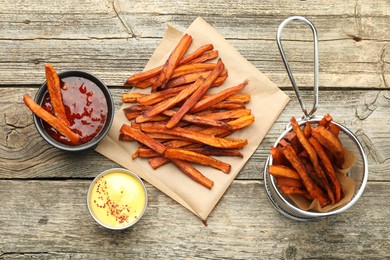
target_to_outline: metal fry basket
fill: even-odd
[[[294,16],[288,18],[281,23],[277,31],[277,44],[289,77],[301,107],[304,115],[298,122],[300,126],[308,122],[315,126],[322,118],[314,116],[316,110],[318,105],[318,38],[315,26],[306,18],[299,16]],[[351,200],[345,205],[323,213],[319,212],[306,211],[296,207],[289,197],[282,194],[278,189],[275,178],[267,172],[269,167],[272,164],[272,155],[268,156],[264,169],[264,183],[269,200],[278,212],[288,218],[299,221],[305,221],[314,220],[338,214],[346,210],[356,203],[364,191],[368,177],[368,165],[366,156],[363,147],[353,132],[341,124],[333,121],[331,122],[340,127],[340,131],[339,138],[345,148],[353,153],[356,157],[356,161],[349,171],[347,175],[355,181],[356,185],[355,191]],[[281,42],[281,34],[284,27],[291,21],[300,21],[309,25],[313,33],[314,43],[314,99],[312,109],[308,112],[301,96],[283,49]],[[291,125],[287,124],[286,129],[275,142],[273,146],[276,147],[286,134],[293,130]]]

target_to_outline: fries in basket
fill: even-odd
[[[240,93],[249,82],[245,81],[238,85],[226,87],[214,94],[207,93],[210,88],[217,88],[223,84],[228,76],[228,72],[213,45],[207,44],[188,54],[186,53],[192,41],[192,36],[185,34],[175,48],[164,65],[130,76],[124,85],[136,88],[151,88],[151,94],[129,93],[123,94],[122,101],[130,105],[123,110],[129,122],[121,127],[119,141],[137,141],[141,146],[132,154],[132,158],[145,158],[153,168],[157,169],[166,163],[172,163],[185,174],[208,189],[212,188],[214,182],[198,171],[192,164],[206,165],[217,169],[226,174],[230,173],[231,165],[211,156],[229,156],[242,157],[240,150],[247,144],[247,140],[229,137],[229,135],[246,127],[254,122],[254,117],[249,109],[244,106],[251,100],[248,93]],[[217,59],[215,63],[211,61]]]
[[[341,168],[344,162],[344,149],[338,137],[339,127],[331,122],[333,118],[328,114],[316,125],[312,125],[308,122],[301,128],[294,117],[290,119],[292,130],[279,142],[278,146],[271,149],[271,155],[273,159],[273,163],[269,168],[269,173],[275,177],[279,189],[284,195],[299,194],[310,200],[317,199],[321,207],[338,203],[343,196],[340,182],[336,175],[335,171],[336,167]]]

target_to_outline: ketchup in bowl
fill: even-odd
[[[77,145],[83,144],[88,142],[98,135],[105,123],[107,118],[108,108],[106,98],[100,87],[90,80],[82,77],[72,76],[61,79],[61,91],[66,114],[70,124],[69,128],[80,136],[80,141]],[[51,126],[43,121],[44,128],[52,138],[61,143],[68,145],[74,145],[64,136],[60,134]],[[44,96],[42,107],[48,111],[53,113],[48,91]]]

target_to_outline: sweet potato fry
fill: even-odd
[[[250,94],[246,93],[240,93],[238,94],[234,94],[230,96],[225,99],[227,101],[239,103],[249,103],[251,99]]]
[[[142,115],[140,114],[148,108],[142,105],[135,104],[127,107],[123,109],[123,113],[124,112],[127,119],[130,120],[134,119],[135,118],[140,115]]]
[[[255,119],[253,115],[246,115],[248,116],[243,116],[235,120],[229,121],[228,124],[229,125],[232,127],[233,131],[241,129],[245,127],[254,123]]]
[[[315,167],[319,165],[318,162],[318,158],[316,153],[314,149],[310,144],[307,138],[302,130],[298,124],[298,123],[294,117],[292,117],[290,121],[291,123],[291,125],[299,141],[303,147],[307,152],[312,162]]]
[[[175,148],[180,148],[185,146],[197,144],[199,145],[201,143],[194,143],[194,141],[190,140],[181,140],[175,139],[177,140],[173,140],[165,142],[164,144],[166,147]]]
[[[282,139],[278,142],[278,146],[283,148],[284,147],[292,145],[284,139]]]
[[[307,173],[310,177],[316,184],[320,186],[325,186],[322,184],[322,180],[319,176],[314,169],[313,165],[310,160],[310,159],[306,151],[304,151],[299,157],[306,170]]]
[[[190,111],[207,91],[210,87],[211,85],[219,75],[223,69],[224,65],[221,60],[218,60],[217,65],[213,71],[210,74],[203,82],[193,94],[187,99],[174,116],[171,117],[171,118],[166,125],[167,128],[170,129],[176,126],[176,125],[187,112]]]
[[[319,157],[323,164],[324,168],[333,190],[335,201],[335,203],[339,202],[341,198],[342,193],[341,189],[341,185],[337,177],[336,176],[333,166],[324,149],[321,145],[314,137],[309,137],[309,141],[316,150]]]
[[[310,123],[308,122],[306,122],[305,125],[303,132],[305,137],[308,138],[311,136],[312,127]]]
[[[166,142],[163,144],[167,147],[178,148],[185,146],[185,149],[190,150],[207,155],[222,156],[234,156],[243,157],[239,150],[235,149],[220,149],[207,146],[208,147],[194,147],[197,145],[203,145],[198,143],[195,144],[190,141],[174,140],[172,141]],[[151,158],[149,161],[150,165],[155,169],[156,169],[161,166],[167,164],[170,160],[166,158],[162,157],[154,157],[156,158]]]
[[[53,127],[61,134],[68,138],[72,144],[77,144],[80,140],[80,136],[72,131],[71,129],[56,117],[44,109],[35,102],[30,96],[26,95],[24,95],[23,100],[26,106],[36,115],[44,121]]]
[[[50,64],[45,64],[46,81],[47,85],[47,89],[49,93],[51,103],[54,114],[64,125],[69,126],[70,124],[67,118],[64,105],[62,99],[61,89],[60,84],[60,79],[54,67]]]
[[[149,158],[158,157],[162,155],[153,150],[149,148],[143,147],[139,147],[133,154],[137,156],[132,156],[133,159],[137,157],[144,158]]]
[[[211,60],[218,57],[218,54],[219,56],[218,50],[213,50],[204,53],[200,56],[196,58],[189,62],[189,64],[197,63],[201,63],[206,61]]]
[[[296,187],[300,188],[304,188],[304,186],[301,180],[294,179],[282,177],[276,177],[277,185],[280,186]]]
[[[171,159],[177,159],[200,164],[210,166],[219,170],[220,170],[225,173],[229,173],[231,168],[232,167],[228,164],[214,158],[192,151],[181,149],[171,148],[167,148],[164,153],[164,157]]]
[[[133,86],[134,83],[146,80],[153,77],[159,75],[161,72],[163,67],[162,65],[157,67],[150,70],[135,74],[128,78],[125,84],[127,86]],[[200,56],[207,51],[209,51],[213,49],[213,45],[211,44],[207,44],[200,47],[189,55],[187,55],[180,60],[179,65],[182,65],[188,63],[196,58]]]
[[[146,117],[142,115],[140,115],[135,118],[135,122],[141,124],[141,123],[150,122],[156,122],[167,121],[169,118],[163,115],[159,115],[151,117]]]
[[[297,136],[295,132],[293,131],[292,131],[288,133],[282,138],[287,141],[287,143],[291,144],[294,149],[298,155],[303,149],[303,148],[299,141]]]
[[[270,151],[273,160],[272,163],[272,165],[281,165],[288,166],[285,164],[287,164],[286,160],[283,154],[279,148],[275,147],[271,147],[271,153]]]
[[[132,120],[139,116],[142,113],[139,111],[126,111],[124,110],[125,115],[128,120]]]
[[[163,142],[167,142],[167,140],[177,140],[179,139],[174,139],[175,137],[170,136],[162,134],[160,134],[152,133],[147,135],[152,138],[158,142],[162,143]],[[133,137],[120,133],[118,139],[120,141],[129,142],[136,141]],[[152,151],[153,151],[152,149],[144,147],[144,149],[148,149]]]
[[[126,142],[130,141],[134,141],[134,138],[131,137],[123,134],[121,133],[120,132],[118,139],[120,141],[126,141]]]
[[[239,157],[243,158],[243,155],[239,150],[235,149],[221,149],[210,147],[209,147],[189,148],[185,147],[186,150],[188,150],[200,153],[205,155],[214,156],[228,156]]]
[[[310,158],[306,150],[302,150],[299,154],[299,157],[303,157],[308,159],[309,161],[310,159]]]
[[[190,164],[187,162],[180,160],[176,159],[172,159],[172,162],[183,172],[188,176],[205,187],[209,189],[211,189],[214,184],[214,182],[202,174],[197,170]]]
[[[197,124],[208,126],[213,126],[226,128],[228,130],[232,130],[232,127],[228,124],[222,121],[211,119],[209,119],[205,117],[187,114],[183,116],[182,120],[188,122],[192,123]],[[163,112],[163,114],[170,117],[174,117],[177,112],[176,112],[172,110],[167,110]]]
[[[142,81],[145,81],[153,77],[157,76],[161,73],[163,66],[159,66],[157,67],[156,67],[147,71],[146,71],[139,73],[134,74],[130,77],[127,80],[124,85],[127,86],[131,86],[133,87],[138,83]]]
[[[134,128],[138,130],[141,130],[141,124],[135,123],[137,122],[132,121],[130,124],[132,128]]]
[[[327,128],[329,124],[332,120],[332,116],[329,115],[331,114],[327,114],[320,120],[321,121],[317,124],[326,128]]]
[[[174,72],[174,71],[177,66],[192,42],[192,38],[189,34],[185,34],[180,40],[179,42],[173,51],[164,65],[158,78],[154,83],[152,87],[152,92],[154,92],[158,90],[159,89],[165,89],[165,88]]]
[[[180,86],[189,84],[196,81],[196,79],[200,77],[207,78],[211,71],[215,66],[214,65],[216,64],[202,64],[202,66],[206,66],[211,68],[206,70],[202,69],[194,70],[194,72],[190,73],[188,73],[184,71],[182,73],[176,72],[174,74],[169,82],[167,86],[167,88],[172,88]],[[219,77],[213,82],[217,82],[216,84],[212,83],[211,87],[215,87],[218,86],[223,83],[223,82],[227,77],[227,73],[225,68],[220,74]],[[179,69],[176,70],[179,71]],[[212,66],[213,68],[210,67]]]
[[[120,130],[120,133],[127,135],[133,138],[139,142],[149,147],[155,151],[161,154],[163,154],[166,149],[166,147],[152,138],[138,130],[128,125],[124,124],[123,124]]]
[[[131,105],[124,108],[123,111],[128,112],[142,112],[148,109],[150,109],[150,107],[138,104],[133,104],[135,105]]]
[[[271,164],[273,165],[270,165],[268,170],[270,174],[276,177],[282,177],[299,180],[301,179],[300,176],[295,170],[283,165],[277,165]]]
[[[172,140],[187,140],[184,138],[175,136],[164,133],[148,133],[147,135],[152,138],[156,140],[158,139],[159,140],[165,140],[163,141]]]
[[[221,75],[212,83],[211,88],[214,88],[219,86],[223,84],[227,78],[228,76],[227,74],[222,76]]]
[[[232,127],[232,131],[227,130],[220,127],[212,127],[205,129],[199,132],[206,134],[221,137],[227,136],[233,132],[246,127],[254,122],[254,116],[252,115],[248,115],[228,122],[226,123]]]
[[[231,110],[239,109],[243,109],[245,108],[245,104],[241,103],[239,103],[228,101],[222,101],[216,104],[211,106],[210,108],[218,109]]]
[[[169,89],[167,89],[157,92],[149,94],[143,96],[138,98],[137,101],[140,104],[147,106],[149,105],[153,105],[168,98],[172,97],[176,95],[187,87],[187,86],[178,87]]]
[[[170,163],[171,160],[167,158],[163,157],[154,157],[149,159],[148,160],[148,161],[152,168],[155,170],[162,166],[167,164]]]
[[[161,132],[176,136],[184,137],[185,138],[208,145],[219,148],[240,148],[244,147],[247,143],[247,139],[229,139],[214,137],[203,133],[191,131],[182,128],[176,127],[172,129],[168,129],[161,125],[154,123],[146,123],[141,125],[142,131],[149,132]]]
[[[133,93],[127,93],[122,95],[122,102],[125,103],[134,103],[138,102],[137,100],[142,97],[147,96],[147,94],[137,93],[131,92]]]
[[[336,162],[336,166],[340,168],[341,168],[345,160],[343,147],[339,139],[331,132],[324,127],[322,126],[318,126],[314,128],[313,129],[312,134],[314,138],[326,148],[330,150],[335,156]]]
[[[233,94],[225,98],[223,101],[219,102],[220,103],[224,102],[227,103],[244,104],[250,102],[250,95],[247,93],[240,93],[236,94]],[[217,94],[206,94],[203,99],[209,98],[210,97]]]
[[[319,171],[319,164],[317,154],[315,150],[311,145],[306,137],[304,133],[299,126],[295,118],[293,116],[290,121],[293,129],[296,134],[299,141],[303,147],[307,152],[312,163],[316,172]],[[325,177],[326,176],[321,176],[321,179]]]
[[[239,85],[226,89],[208,98],[202,100],[193,106],[190,112],[193,113],[197,112],[213,105],[223,100],[229,96],[243,89],[248,83],[248,81],[245,81]]]
[[[328,196],[332,203],[334,202],[334,196],[331,188],[327,178],[326,178],[325,174],[320,166],[317,154],[315,150],[308,140],[304,133],[300,128],[295,118],[293,116],[290,121],[293,129],[303,147],[307,152],[313,165],[315,171],[318,177],[321,181],[318,184],[325,190],[326,190]]]
[[[185,99],[193,93],[201,86],[205,79],[201,78],[197,78],[199,79],[189,87],[184,89],[175,96],[171,98],[165,102],[160,103],[152,109],[147,111],[145,111],[144,116],[149,117],[151,117],[157,115],[166,110],[174,106],[178,103]]]
[[[194,82],[200,77],[207,78],[207,77],[211,72],[211,70],[207,71],[199,71],[192,73],[186,74],[170,80],[167,86],[167,89],[189,84]]]
[[[174,73],[172,76],[172,78],[177,78],[184,75],[189,74],[202,72],[206,71],[210,71],[214,69],[215,69],[216,65],[215,63],[197,63],[195,64],[190,64],[182,65],[175,69]]]
[[[328,130],[333,133],[337,138],[340,132],[340,127],[335,124],[331,122],[330,122],[328,126]]]
[[[214,48],[212,44],[206,44],[204,45],[203,45],[191,53],[185,56],[180,60],[179,65],[181,65],[193,62],[193,60],[198,58],[199,57],[203,56],[206,52],[212,51],[213,49]],[[196,61],[195,63],[197,63]]]
[[[194,113],[194,115],[200,116],[204,116],[209,114],[214,113],[220,112],[220,110],[211,108],[207,108],[209,109],[206,109],[197,113]]]
[[[132,84],[131,86],[137,88],[141,89],[145,89],[149,87],[153,86],[153,85],[157,80],[159,76],[158,75],[151,78],[147,79],[143,81],[137,82]]]
[[[193,166],[186,162],[180,160],[174,159],[173,162],[176,166],[186,174],[197,182],[210,189],[213,185],[213,181],[210,180],[199,172]],[[170,162],[171,160],[167,158],[163,157],[153,157],[148,160],[153,169],[157,170],[156,169]]]
[[[215,120],[220,120],[235,119],[246,116],[251,114],[251,110],[249,109],[239,109],[237,110],[232,110],[214,113],[211,113],[203,115],[202,117]]]
[[[252,115],[247,115],[249,116],[244,116],[234,120],[227,122],[227,124],[231,126],[232,130],[232,131],[219,127],[212,127],[205,129],[201,131],[200,132],[207,135],[217,136],[221,136],[243,128],[253,123],[254,121],[254,116]]]
[[[305,189],[298,187],[284,186],[280,185],[279,188],[283,194],[288,195],[302,195],[308,199],[310,199],[311,201],[312,198],[308,192]]]
[[[291,165],[292,165],[299,175],[306,188],[310,195],[313,199],[317,199],[322,207],[329,204],[328,198],[326,196],[323,192],[310,178],[307,174],[306,170],[304,166],[299,159],[294,150],[291,146],[287,146],[282,148],[282,151],[287,160],[290,161]]]
[[[170,88],[174,87],[188,84],[194,82],[199,76],[207,77],[210,72],[215,68],[216,64],[210,63],[197,63],[195,64],[191,64],[183,65],[177,68],[176,68],[167,85],[166,88]],[[148,79],[134,83],[133,82],[132,86],[137,88],[144,89],[149,87],[153,85],[158,79],[160,75],[158,75]],[[220,81],[224,81],[228,75],[224,75],[224,79],[219,79]],[[219,84],[214,85],[219,87]]]

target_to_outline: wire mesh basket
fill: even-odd
[[[304,115],[298,122],[299,127],[307,122],[314,126],[323,118],[313,116],[318,106],[318,40],[316,28],[310,21],[303,17],[297,16],[293,16],[283,21],[278,28],[277,37],[277,41],[280,52],[288,74],[297,96]],[[355,181],[355,190],[351,200],[344,205],[326,212],[316,212],[303,210],[297,207],[290,197],[283,194],[279,191],[275,178],[268,172],[269,167],[273,162],[272,155],[268,156],[264,169],[264,183],[269,200],[278,212],[287,217],[294,220],[303,221],[313,220],[338,214],[350,208],[361,196],[365,188],[368,177],[368,165],[366,156],[363,147],[354,133],[340,123],[332,121],[336,125],[340,128],[339,138],[344,148],[352,152],[356,157],[356,161],[350,169],[347,175]],[[285,25],[294,20],[301,21],[309,25],[312,30],[314,39],[314,100],[312,108],[308,113],[290,68],[281,43],[281,33]],[[289,123],[284,131],[275,142],[273,146],[276,147],[286,134],[292,131],[292,127]]]

